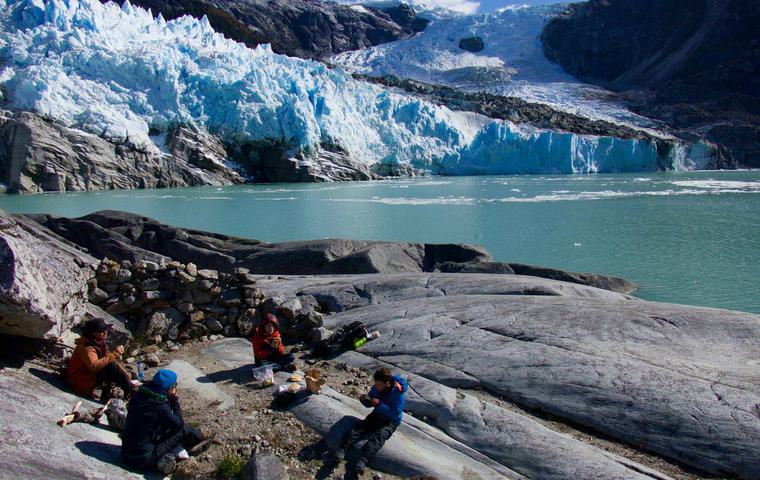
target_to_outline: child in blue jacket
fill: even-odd
[[[408,388],[407,380],[400,376],[394,375],[386,368],[381,368],[374,373],[373,378],[375,383],[368,395],[362,395],[360,398],[363,404],[374,407],[373,411],[363,420],[358,423],[344,435],[340,447],[335,453],[335,460],[339,462],[345,457],[345,451],[363,439],[367,440],[354,467],[358,474],[364,473],[367,463],[381,449],[384,444],[393,434],[402,421],[403,410],[405,405],[405,395]]]

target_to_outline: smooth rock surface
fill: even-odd
[[[625,301],[631,297],[606,290],[570,283],[527,276],[513,275],[453,273],[401,273],[396,274],[300,276],[259,277],[256,284],[266,295],[283,298],[308,295],[315,297],[323,307],[332,312],[339,312],[372,305],[389,303],[402,300],[421,299],[451,295],[474,295],[563,296],[597,298]]]
[[[439,431],[412,417],[405,415],[403,423],[370,463],[371,467],[396,475],[407,477],[430,475],[441,480],[477,480],[522,479],[523,477],[470,448],[452,439]],[[323,394],[308,396],[304,402],[293,407],[290,411],[303,422],[324,436],[330,448],[336,448],[342,436],[356,421],[370,413],[357,400],[349,398],[329,388],[323,388]]]
[[[442,429],[447,434],[528,478],[563,480],[573,478],[608,480],[617,479],[668,479],[669,477],[623,457],[605,451],[548,428],[527,415],[518,413],[481,400],[461,390],[454,389],[400,369],[357,352],[349,351],[336,358],[336,362],[342,362],[371,371],[381,367],[391,367],[394,373],[408,377],[410,387],[405,410],[416,418],[425,418],[427,422]]]
[[[75,423],[62,428],[57,426],[55,422],[68,412],[80,398],[63,390],[59,378],[49,371],[32,368],[19,369],[5,368],[0,373],[0,389],[3,393],[3,401],[0,410],[0,433],[3,443],[0,453],[0,478],[15,479],[100,480],[104,479],[155,480],[163,478],[160,474],[132,473],[122,467],[120,459],[121,440],[116,432],[109,430],[104,416],[100,427],[82,423]],[[81,409],[95,408],[96,404],[85,401]]]
[[[210,408],[214,408],[220,411],[226,410],[235,404],[235,400],[213,383],[206,375],[191,364],[182,360],[175,360],[163,368],[172,370],[178,374],[178,386],[180,390],[190,393],[198,399],[202,399],[208,402]]]
[[[710,473],[730,474],[749,479],[757,478],[760,471],[760,422],[753,408],[760,402],[760,373],[757,354],[760,350],[760,317],[739,312],[655,303],[632,299],[587,298],[554,296],[484,295],[449,295],[405,300],[369,306],[326,317],[325,326],[329,328],[359,320],[383,335],[361,349],[364,353],[442,384],[461,388],[484,387],[520,405],[544,411]]]

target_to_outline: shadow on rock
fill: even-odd
[[[157,472],[140,472],[128,468],[121,462],[120,453],[120,447],[117,445],[96,441],[82,441],[74,443],[81,453],[96,459],[102,462],[110,464],[135,474],[142,475],[145,480],[160,480],[165,477]]]
[[[71,391],[65,381],[62,375],[58,373],[46,370],[35,368],[28,368],[29,373],[49,384],[59,389],[67,392]]]
[[[303,448],[299,451],[298,458],[303,461],[321,459],[322,465],[314,477],[317,480],[329,479],[339,465],[340,462],[336,461],[333,455],[334,451],[339,445],[344,434],[361,419],[354,416],[346,415],[331,426],[324,438],[314,443]],[[348,461],[345,479],[353,478],[354,479],[358,478],[352,468],[356,460],[358,451],[354,448],[349,451],[346,460]]]
[[[334,458],[331,450],[323,439],[318,441],[301,449],[298,454],[298,458],[302,461],[317,460],[321,460],[322,464],[321,466],[314,476],[315,480],[323,480],[331,477],[339,464]]]
[[[231,382],[241,385],[248,384],[251,380],[251,371],[255,364],[249,364],[237,368],[209,373],[195,379],[200,383],[208,383]]]

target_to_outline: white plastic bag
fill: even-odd
[[[271,364],[264,364],[257,367],[253,367],[253,384],[259,388],[265,388],[270,386],[274,384],[274,372]]]

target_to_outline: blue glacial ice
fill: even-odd
[[[369,164],[409,165],[436,173],[455,174],[645,171],[696,165],[685,160],[684,148],[662,160],[653,142],[578,135],[538,129],[456,111],[354,79],[341,69],[330,69],[321,63],[274,54],[267,45],[251,49],[214,32],[207,19],[184,17],[168,22],[126,2],[122,6],[90,0],[0,0],[0,87],[5,108],[29,110],[108,139],[152,147],[150,135],[176,124],[198,123],[230,142],[275,141],[288,145],[291,154],[315,152],[323,144],[340,144],[355,162]]]

